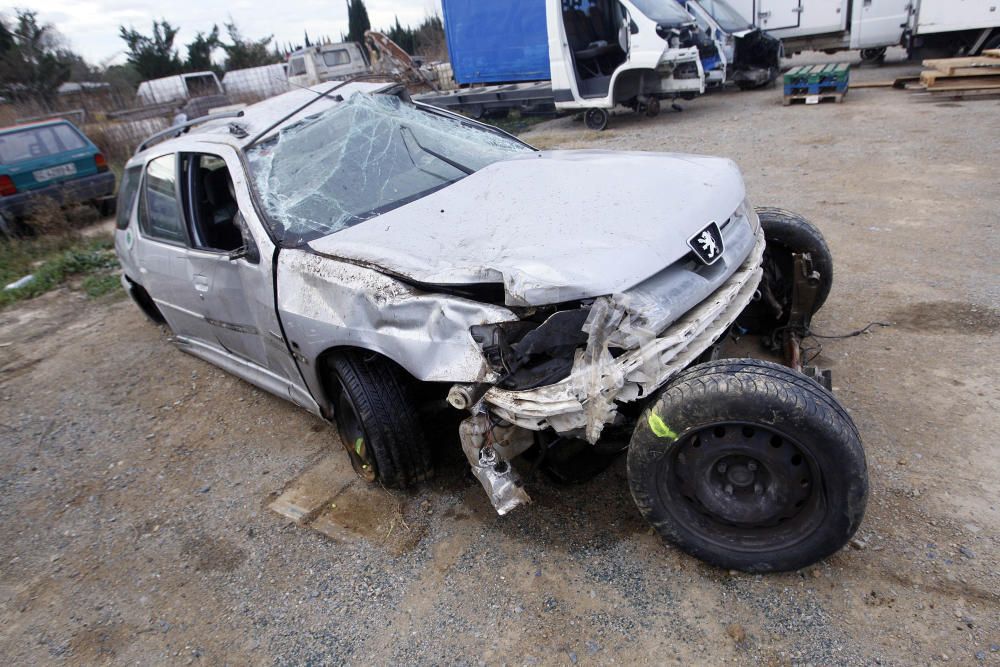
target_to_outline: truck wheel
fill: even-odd
[[[607,127],[609,119],[609,115],[607,110],[599,108],[588,108],[584,115],[584,121],[586,126],[593,131],[603,131]]]
[[[830,392],[812,380],[785,367],[754,359],[730,359],[703,364],[686,370],[670,382],[641,417],[630,443],[627,468],[631,492],[640,512],[665,540],[718,567],[754,572],[781,571],[800,569],[837,552],[853,536],[863,517],[868,491],[866,460],[858,432],[850,417]]]
[[[378,355],[361,352],[346,352],[333,357],[330,364],[339,389],[335,413],[339,433],[357,475],[369,482],[379,481],[387,487],[405,487],[432,477],[431,457],[416,410],[400,369],[389,360]]]
[[[792,294],[792,280],[794,265],[793,253],[810,253],[813,267],[821,275],[812,314],[818,311],[828,298],[833,282],[833,261],[832,254],[820,230],[802,216],[780,208],[762,207],[756,209],[766,240],[763,262],[764,275],[760,287],[762,298],[751,303],[741,315],[736,324],[747,332],[754,334],[766,334],[788,323]]]
[[[884,46],[880,48],[872,48],[862,49],[860,54],[861,58],[864,63],[880,65],[884,62],[887,50]]]

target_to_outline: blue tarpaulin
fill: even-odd
[[[462,84],[550,80],[550,73],[546,21],[545,0],[442,0],[446,36],[455,80]]]

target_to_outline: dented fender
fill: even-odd
[[[498,379],[470,334],[471,326],[516,320],[517,316],[507,308],[457,297],[426,292],[370,268],[320,255],[305,249],[284,249],[278,255],[276,277],[279,313],[287,340],[298,360],[307,384],[315,397],[322,396],[322,371],[315,363],[325,351],[339,346],[371,350],[392,359],[418,380],[467,383],[492,382]]]

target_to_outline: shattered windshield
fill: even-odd
[[[346,101],[281,131],[278,136],[246,151],[251,174],[275,235],[287,244],[331,234],[425,196],[491,164],[532,149],[514,139],[453,118],[420,109],[393,96],[356,94]]]

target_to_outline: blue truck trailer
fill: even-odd
[[[506,0],[498,1],[442,0],[445,32],[455,81],[461,85],[541,81],[551,80],[545,0]]]

